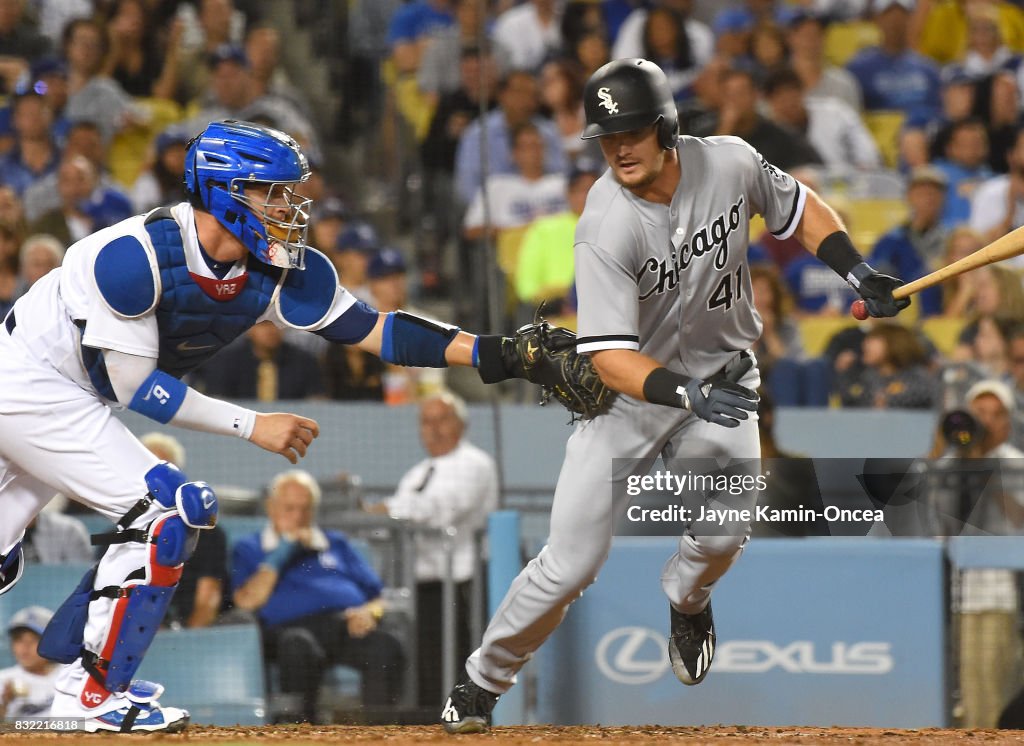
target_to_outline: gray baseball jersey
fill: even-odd
[[[575,234],[579,326],[578,349],[582,354],[607,349],[637,349],[680,373],[705,378],[739,361],[739,352],[750,348],[761,332],[762,323],[753,305],[746,259],[750,215],[762,214],[771,233],[783,239],[793,234],[802,214],[807,191],[790,176],[767,163],[748,144],[734,137],[683,138],[678,146],[682,177],[670,206],[645,201],[619,185],[609,170],[593,185]],[[619,486],[630,474],[645,473],[656,458],[737,458],[755,466],[760,451],[756,415],[729,429],[705,421],[686,411],[620,396],[607,413],[579,424],[567,443],[565,459],[554,495],[548,544],[514,581],[467,664],[467,672],[478,685],[502,693],[515,683],[516,673],[557,626],[570,602],[595,578],[610,549],[614,527],[628,506],[628,496]],[[686,615],[700,611],[709,601],[712,586],[736,560],[749,534],[749,522],[738,522],[719,535],[709,535],[699,527],[682,527],[678,551],[669,558],[660,578],[669,602]],[[737,498],[735,507],[752,509],[757,495],[752,491]],[[755,367],[739,382],[754,389],[760,380]]]
[[[578,350],[582,353],[616,348],[639,350],[680,373],[703,378],[720,370],[738,351],[748,349],[760,335],[762,324],[753,304],[750,279],[746,266],[750,216],[763,214],[768,228],[777,238],[789,238],[799,223],[807,191],[789,175],[766,162],[751,146],[736,137],[681,138],[678,150],[682,175],[670,206],[645,201],[617,183],[610,168],[592,187],[576,231],[575,255],[578,302]]]

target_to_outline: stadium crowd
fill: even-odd
[[[295,136],[309,156],[314,175],[302,188],[314,201],[310,243],[330,257],[347,289],[383,312],[403,308],[509,331],[541,305],[560,323],[573,323],[573,231],[589,190],[604,168],[599,149],[579,139],[584,124],[582,93],[587,76],[610,59],[637,56],[657,61],[670,77],[685,136],[737,135],[825,196],[842,214],[861,251],[875,267],[910,282],[1024,224],[1024,1],[979,0],[363,0],[288,3],[299,17],[285,30],[270,0],[0,0],[0,316],[79,239],[136,213],[179,200],[186,142],[210,121],[227,117],[267,123]],[[755,350],[769,395],[776,405],[945,410],[994,399],[1013,426],[995,447],[1024,442],[1024,300],[1024,259],[965,274],[917,295],[910,311],[891,322],[856,322],[848,315],[854,292],[791,239],[779,241],[753,222],[750,285],[765,331]],[[440,371],[391,367],[358,349],[317,344],[262,323],[195,375],[193,385],[218,397],[265,400],[322,398],[402,404],[426,401],[448,384]],[[227,576],[223,546],[204,580],[217,579],[216,596],[189,593],[178,623],[215,618],[244,580]],[[284,34],[318,21],[310,6],[330,6],[323,28],[307,30],[330,74],[315,87]],[[1017,604],[1017,589],[1002,576],[988,585]],[[367,581],[359,609],[373,601],[378,585]],[[34,620],[11,630],[35,630]]]

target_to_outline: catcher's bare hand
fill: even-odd
[[[289,413],[257,413],[254,428],[249,440],[264,449],[282,455],[293,464],[306,455],[308,447],[319,434],[319,424],[312,419]]]

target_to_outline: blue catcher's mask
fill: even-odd
[[[309,179],[310,171],[307,159],[294,139],[279,130],[247,122],[224,120],[209,124],[204,131],[190,141],[186,151],[184,179],[186,191],[193,206],[210,213],[261,261],[277,267],[303,269],[311,201],[294,193],[294,186]]]

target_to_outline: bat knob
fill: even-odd
[[[851,304],[851,315],[856,319],[860,321],[866,320],[869,316],[866,303],[863,299],[858,299]]]

